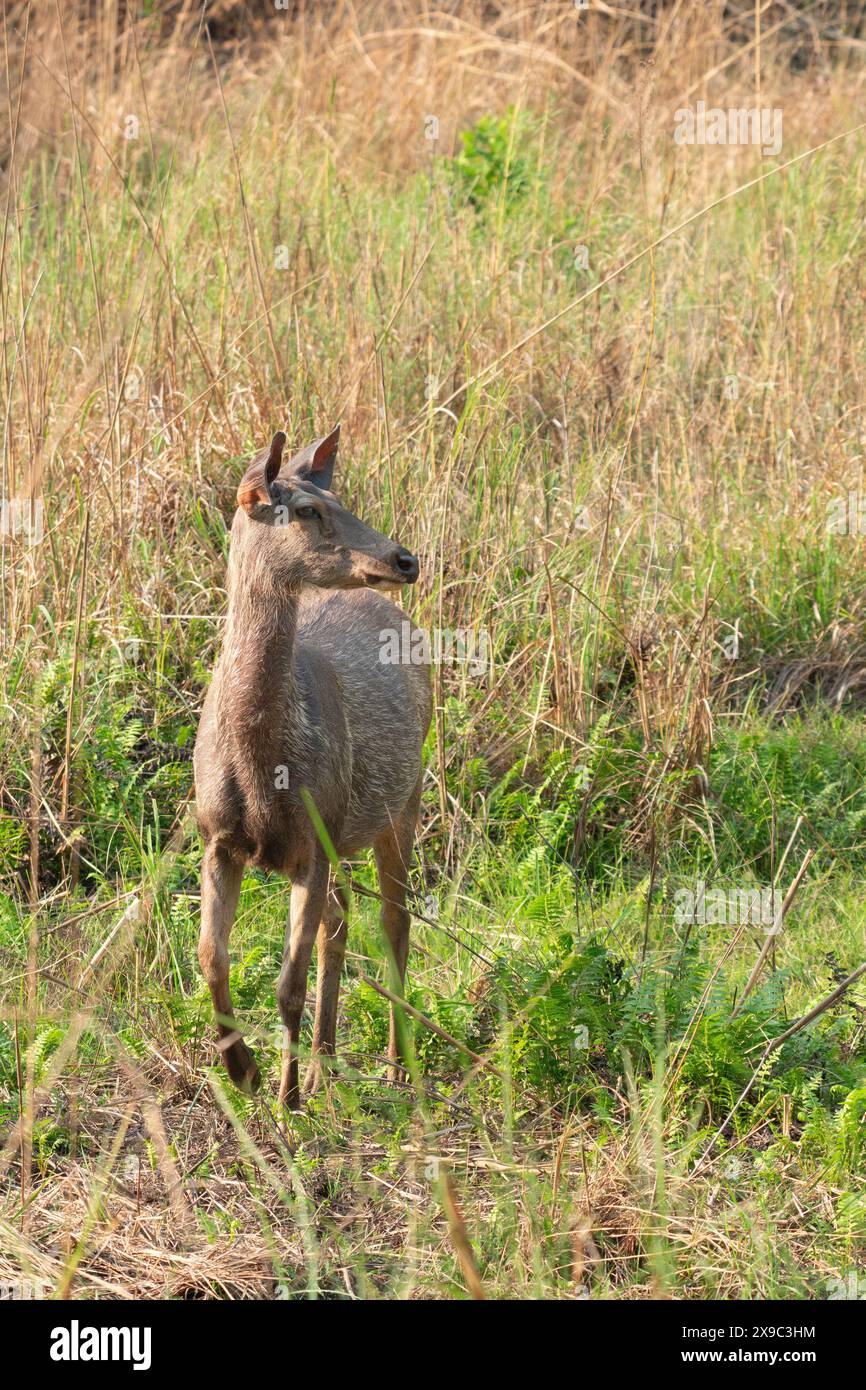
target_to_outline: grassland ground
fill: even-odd
[[[863,16],[859,7],[758,7],[657,5],[641,17],[559,6],[460,5],[449,12],[379,0],[359,8],[298,5],[263,22],[244,4],[211,7],[210,32],[187,6],[6,6],[0,264],[4,397],[0,787],[0,1280],[33,1280],[50,1295],[101,1298],[834,1298],[866,1296],[866,1009],[863,875],[866,862],[866,505],[866,150]],[[285,883],[250,873],[232,942],[234,1002],[267,1079],[258,1097],[237,1094],[216,1064],[209,999],[196,965],[199,849],[191,819],[191,747],[224,613],[227,530],[244,461],[280,427],[303,444],[342,421],[341,494],[358,514],[423,557],[422,579],[404,603],[421,627],[456,638],[433,669],[436,701],[413,877],[412,1079],[396,1089],[383,1083],[388,1007],[371,863],[358,861],[334,1079],[280,1137],[275,1091],[280,1045],[274,996],[288,902]],[[782,149],[676,142],[676,112],[701,100],[722,110],[764,106],[782,112]]]

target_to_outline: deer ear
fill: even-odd
[[[261,452],[252,462],[243,477],[237,491],[237,500],[239,505],[249,512],[258,504],[270,505],[272,501],[270,487],[279,472],[283,449],[286,443],[286,434],[279,430],[274,436],[268,449]]]
[[[337,425],[330,434],[315,441],[293,456],[286,467],[286,472],[298,478],[306,480],[325,490],[329,490],[332,481],[340,434],[340,425]]]

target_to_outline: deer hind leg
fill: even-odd
[[[198,951],[200,966],[210,989],[217,1020],[218,1046],[231,1080],[244,1091],[255,1091],[260,1083],[260,1074],[250,1051],[241,1038],[235,1023],[229,985],[229,964],[228,941],[235,919],[243,874],[243,863],[219,845],[208,845],[203,859],[201,889],[201,927]]]
[[[390,958],[391,989],[395,994],[403,995],[409,944],[410,917],[405,905],[419,799],[419,788],[395,825],[381,835],[374,843],[382,904],[380,918]],[[387,1078],[392,1082],[399,1080],[403,1073],[400,1063],[399,1034],[397,1024],[397,1005],[391,1004]]]
[[[326,1076],[327,1062],[323,1065],[321,1058],[333,1057],[336,1052],[336,1027],[341,974],[344,960],[348,927],[346,894],[333,875],[317,940],[317,992],[311,1063],[304,1082],[304,1095],[312,1095],[318,1090]]]
[[[306,879],[293,883],[282,970],[277,983],[276,994],[286,1034],[279,1101],[294,1110],[300,1109],[300,1094],[298,1080],[298,1050],[301,1022],[306,996],[307,978],[314,939],[324,913],[327,893],[328,869],[327,861],[316,858],[311,865]]]

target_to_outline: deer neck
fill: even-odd
[[[303,715],[299,703],[294,663],[299,591],[277,591],[267,582],[245,585],[230,565],[228,614],[221,660],[217,710],[219,732],[238,750],[240,766],[263,792],[273,793],[279,768],[292,765],[302,747]]]

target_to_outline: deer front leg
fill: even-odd
[[[317,858],[311,866],[306,879],[292,884],[289,919],[282,969],[277,984],[277,998],[286,1034],[279,1101],[295,1111],[301,1107],[298,1079],[298,1049],[301,1021],[306,995],[307,979],[314,938],[324,913],[327,891],[328,863]]]
[[[304,1095],[311,1095],[317,1092],[324,1078],[322,1058],[333,1057],[336,1052],[336,1032],[339,992],[348,929],[346,895],[341,886],[332,879],[318,936],[317,947],[317,996],[311,1061],[304,1083]]]
[[[243,873],[243,862],[234,858],[222,847],[210,844],[205,851],[202,868],[201,895],[201,927],[198,950],[200,966],[209,986],[217,1019],[218,1046],[231,1080],[244,1091],[255,1091],[260,1083],[260,1074],[250,1051],[240,1037],[235,1024],[229,986],[229,966],[228,941],[235,918]]]

